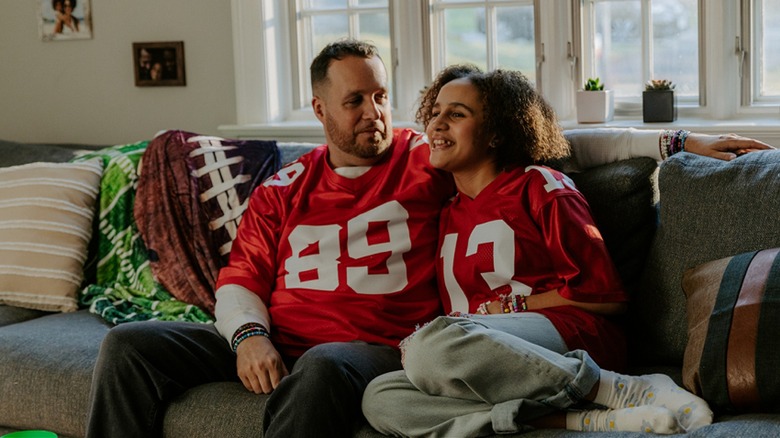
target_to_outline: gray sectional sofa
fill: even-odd
[[[751,154],[728,163],[681,153],[660,166],[652,159],[630,159],[570,175],[588,199],[633,300],[626,321],[629,331],[631,373],[665,372],[680,383],[687,338],[686,304],[680,281],[685,270],[705,262],[753,250],[780,247],[780,150]],[[112,327],[86,309],[65,313],[53,313],[0,305],[0,434],[24,429],[47,429],[67,438],[84,436],[91,374],[102,338]],[[239,383],[216,383],[193,388],[174,401],[167,410],[164,423],[164,437],[239,437],[260,436],[265,397],[248,393]],[[688,435],[698,437],[780,437],[780,415],[768,413],[719,413],[714,424]],[[0,142],[0,167],[36,161],[66,161],[83,146],[37,145]],[[562,437],[582,434],[555,430],[535,430],[523,435],[530,437]],[[367,437],[381,436],[365,423],[356,424],[354,436]],[[283,159],[289,161],[307,148],[283,147]],[[643,434],[611,433],[610,437],[638,436]]]

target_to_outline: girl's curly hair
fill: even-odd
[[[555,112],[536,90],[530,81],[521,72],[501,69],[485,73],[472,64],[460,64],[445,68],[437,77],[431,86],[424,91],[416,116],[416,121],[426,128],[432,119],[432,110],[439,92],[444,85],[455,79],[466,78],[477,88],[482,98],[485,124],[482,131],[488,138],[493,137],[491,144],[495,151],[495,161],[500,168],[541,163],[548,163],[568,157],[570,153],[569,145],[558,123]]]

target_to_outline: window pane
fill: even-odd
[[[305,41],[298,48],[308,47],[310,51],[302,56],[301,61],[300,73],[303,80],[300,106],[307,106],[311,100],[312,92],[311,93],[309,66],[314,58],[325,45],[346,37],[352,37],[368,41],[377,46],[380,56],[388,69],[388,88],[392,97],[393,72],[391,54],[390,22],[388,11],[382,12],[344,13],[338,12],[314,14],[308,17],[310,28],[304,34]],[[357,18],[357,26],[350,33],[350,16]],[[325,0],[320,0],[323,4]]]
[[[446,36],[445,47],[445,61],[446,65],[461,63],[472,63],[486,70],[486,41],[484,33],[485,25],[485,19],[484,8],[454,8],[445,10],[445,29]]]
[[[496,8],[497,21],[498,61],[498,67],[508,69],[521,70],[530,80],[535,81],[535,72],[534,13],[533,6],[524,6],[522,7],[508,7]]]
[[[347,5],[347,0],[305,0],[303,8],[306,9],[324,9],[345,8]]]
[[[349,36],[349,30],[348,19],[346,15],[319,15],[311,17],[312,25],[312,32],[311,32],[313,55],[315,55],[327,44],[335,40]],[[308,60],[310,62],[314,56]]]
[[[324,47],[335,40],[349,36],[348,16],[334,13],[334,15],[319,15],[311,17],[311,29],[307,36],[311,39],[310,46],[311,52],[306,54],[302,59],[301,69],[303,93],[302,100],[299,104],[305,107],[309,105],[313,95],[311,87],[309,67],[314,58],[320,51]]]
[[[359,6],[377,6],[388,7],[388,0],[359,0],[358,3]]]
[[[388,87],[392,97],[393,69],[391,51],[390,23],[388,13],[364,13],[359,15],[359,24],[360,34],[359,38],[370,42],[377,46],[380,55],[387,69],[388,75]]]
[[[695,100],[699,93],[698,10],[698,0],[595,0],[592,17],[594,33],[590,41],[593,53],[592,70],[611,89],[615,90],[616,97],[636,100],[643,90],[645,82],[650,79],[665,79],[673,81],[678,96]],[[650,16],[643,16],[643,5],[649,5]],[[645,43],[650,52],[642,52]],[[652,39],[644,40],[651,33]]]
[[[778,50],[777,45],[780,40],[780,20],[780,0],[763,0],[762,28],[763,28],[761,44],[763,49],[759,51],[763,56],[759,61],[760,65],[759,72],[761,76],[760,87],[760,97],[767,97],[771,96],[776,97],[780,96],[780,50]]]
[[[654,79],[668,79],[674,81],[676,94],[680,96],[696,97],[699,93],[698,45],[697,0],[652,0],[653,37],[653,65]]]
[[[386,13],[364,13],[359,15],[359,19],[360,39],[364,40],[368,40],[372,42],[381,49],[385,48],[388,56],[390,52],[390,40],[389,15]],[[382,52],[383,58],[385,52]]]
[[[599,2],[595,4],[595,35],[593,35],[594,66],[595,74],[606,86],[614,91],[616,97],[636,96],[641,93],[643,84],[642,75],[642,35],[641,6],[639,1],[621,1],[619,2]]]

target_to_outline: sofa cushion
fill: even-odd
[[[16,306],[0,305],[0,327],[25,321],[49,314],[50,313],[37,310],[18,307]]]
[[[92,222],[103,165],[97,160],[81,163],[37,163],[0,169],[0,303],[39,310],[54,311],[74,311],[77,307],[77,293],[83,278],[83,268],[92,231]]]
[[[76,312],[57,313],[0,328],[0,424],[17,429],[44,429],[53,431],[63,436],[84,436],[92,372],[101,341],[110,327],[98,316],[81,310]]]
[[[745,252],[780,246],[780,151],[773,150],[747,154],[728,162],[685,153],[676,154],[663,163],[659,175],[660,203],[660,222],[642,278],[639,294],[633,298],[630,309],[632,328],[637,348],[631,351],[635,361],[657,364],[681,365],[687,340],[687,327],[685,309],[685,297],[681,284],[684,271],[705,262]]]
[[[71,144],[44,144],[22,143],[0,140],[0,167],[7,167],[38,162],[66,162],[85,152],[99,148],[98,146]]]
[[[685,387],[705,399],[717,411],[735,411],[752,412],[776,410],[780,399],[780,376],[776,373],[780,366],[780,340],[775,331],[780,324],[780,248],[766,250],[749,252],[705,263],[689,270],[683,275],[683,286],[687,299],[688,339],[683,365],[683,376]]]
[[[640,276],[655,230],[657,219],[655,204],[657,196],[655,182],[658,166],[655,160],[648,158],[637,158],[617,162],[593,168],[581,173],[573,173],[569,175],[586,198],[593,213],[594,219],[603,236],[623,282],[629,293],[633,293]]]

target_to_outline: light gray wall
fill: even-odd
[[[42,42],[38,30],[38,0],[2,0],[0,19],[0,139],[24,142],[42,142],[104,144],[122,144],[151,138],[160,129],[179,129],[219,136],[218,125],[235,123],[236,118],[230,1],[223,0],[91,0],[94,39]],[[184,41],[187,85],[183,87],[136,87],[134,81],[132,42]]]

